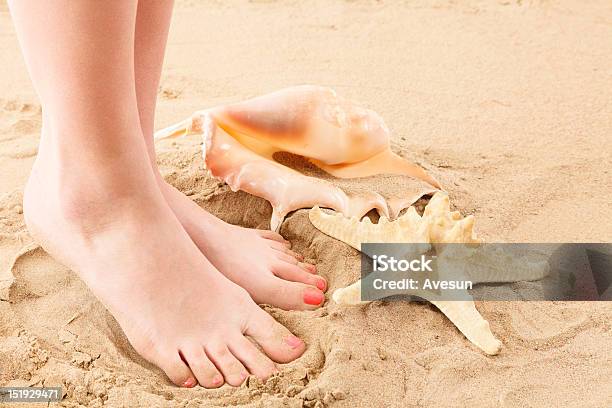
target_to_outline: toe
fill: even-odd
[[[297,265],[299,262],[296,258],[284,252],[278,251],[274,251],[277,259],[284,262],[291,264]]]
[[[287,262],[296,263],[299,261],[303,261],[304,257],[301,255],[285,247],[286,248],[276,248],[272,247],[277,251],[277,255],[279,258],[284,260],[292,258],[294,260]]]
[[[176,385],[182,387],[190,388],[196,385],[197,381],[194,375],[186,363],[181,357],[178,350],[168,351],[165,355],[160,356],[154,363],[160,367],[166,374],[171,381]]]
[[[317,287],[319,290],[324,291],[327,289],[327,283],[324,278],[307,271],[306,268],[299,265],[294,265],[284,262],[279,262],[272,267],[272,271],[277,277],[294,282],[300,282]]]
[[[289,241],[285,240],[281,235],[273,231],[267,230],[258,230],[259,235],[264,238],[279,242],[279,243],[286,244],[290,245]]]
[[[210,359],[221,372],[223,375],[226,383],[233,386],[238,386],[242,384],[249,374],[248,372],[241,362],[233,355],[225,344],[218,343],[220,344],[213,344],[209,346],[205,346],[206,353]]]
[[[182,351],[182,355],[201,386],[205,388],[217,388],[223,384],[223,376],[207,356],[202,345],[193,345],[185,347]]]
[[[280,324],[266,312],[258,308],[251,317],[247,325],[246,334],[253,338],[261,347],[268,357],[279,363],[287,363],[294,360],[303,354],[306,346],[302,340],[295,336],[286,328]]]
[[[272,248],[277,250],[283,252],[290,249],[290,243],[286,242],[280,242],[272,240],[268,240],[268,245]]]
[[[325,296],[322,291],[313,286],[304,283],[291,281],[282,279],[276,276],[272,276],[265,280],[264,286],[261,292],[262,296],[256,300],[260,303],[267,303],[285,310],[313,310],[321,306],[325,300]]]
[[[228,342],[228,347],[232,353],[249,371],[252,374],[263,380],[267,380],[270,376],[279,371],[273,361],[265,355],[249,340],[242,335],[240,335]]]
[[[325,300],[325,294],[320,290],[311,286],[295,282],[295,285],[300,285],[302,288],[302,300],[304,305],[303,309],[311,310],[322,306]]]
[[[315,265],[309,263],[299,262],[298,261],[298,266],[299,266],[308,272],[312,274],[316,274],[317,273],[317,269]]]

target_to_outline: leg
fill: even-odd
[[[311,309],[320,305],[324,299],[322,291],[326,289],[326,281],[315,274],[316,270],[313,265],[301,263],[301,257],[288,249],[286,240],[274,232],[246,229],[225,223],[204,210],[162,179],[159,172],[155,170],[160,188],[170,206],[194,242],[212,263],[231,280],[246,289],[257,302],[270,304],[287,309]],[[141,127],[144,135],[152,165],[156,169],[153,139],[154,115],[158,87],[171,13],[172,1],[139,2],[137,16],[135,46],[135,65],[136,87]],[[234,254],[238,252],[244,255],[238,259]]]
[[[303,352],[304,344],[259,308],[244,291],[217,271],[195,246],[167,204],[159,189],[147,155],[139,120],[134,82],[134,37],[137,2],[126,0],[101,3],[94,0],[13,0],[9,3],[30,75],[43,107],[44,121],[39,152],[24,194],[24,213],[29,230],[50,253],[77,272],[118,321],[135,349],[147,359],[162,368],[175,384],[189,387],[196,384],[196,377],[204,387],[217,387],[225,381],[233,385],[240,385],[248,371],[265,379],[275,370],[272,360],[285,362],[295,359]],[[246,334],[258,342],[263,353],[246,340]]]

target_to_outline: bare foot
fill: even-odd
[[[324,292],[327,288],[327,281],[316,273],[316,266],[303,262],[303,257],[289,249],[290,244],[280,234],[270,231],[244,228],[226,223],[204,210],[179,191],[158,177],[158,183],[168,203],[195,243],[218,270],[235,283],[246,289],[256,302],[268,304],[287,310],[314,309],[322,305],[325,299]]]
[[[75,270],[115,317],[138,353],[161,368],[175,384],[190,388],[198,382],[208,388],[221,386],[224,382],[234,386],[241,384],[250,372],[264,380],[276,371],[275,362],[288,362],[303,354],[305,344],[257,306],[245,291],[220,274],[193,243],[164,200],[151,172],[149,178],[135,176],[146,172],[127,168],[124,160],[108,163],[106,169],[79,168],[77,163],[59,163],[60,154],[42,145],[24,195],[25,218],[30,231],[51,254]],[[235,251],[230,251],[228,257],[237,258]],[[245,336],[249,337],[259,345],[261,350]],[[121,169],[121,177],[117,177],[117,168]],[[114,169],[113,177],[105,176]]]

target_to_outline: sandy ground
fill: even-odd
[[[159,97],[158,128],[173,123],[198,109],[245,98],[295,84],[309,83],[329,86],[379,112],[393,130],[393,150],[423,165],[446,186],[458,211],[476,216],[478,233],[490,242],[612,242],[612,4],[608,1],[344,1],[340,0],[181,1],[177,4]],[[308,351],[266,384],[253,380],[239,388],[181,390],[169,384],[162,373],[139,358],[127,343],[117,324],[77,277],[31,242],[25,230],[20,202],[24,183],[36,154],[41,117],[40,106],[31,88],[5,5],[0,3],[0,260],[0,385],[63,385],[67,393],[64,406],[222,406],[321,407],[588,406],[612,406],[612,305],[603,303],[479,303],[478,308],[505,345],[500,355],[488,358],[466,340],[443,315],[427,304],[380,303],[348,308],[328,303],[315,312],[285,312],[267,307],[275,317],[308,342]],[[203,207],[232,223],[265,228],[270,214],[269,204],[204,177],[197,138],[159,143],[159,162],[167,179]],[[334,291],[358,278],[358,252],[314,230],[304,210],[291,214],[280,231],[300,252],[316,263]]]

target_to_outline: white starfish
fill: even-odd
[[[489,282],[509,282],[521,280],[535,280],[544,277],[549,271],[546,261],[532,262],[526,259],[516,259],[499,250],[491,250],[481,245],[481,241],[473,234],[474,216],[463,217],[457,212],[451,212],[448,196],[442,192],[437,192],[426,206],[423,217],[418,215],[414,207],[410,207],[404,215],[391,222],[382,216],[377,224],[372,224],[367,217],[361,222],[357,217],[347,218],[340,214],[326,214],[317,206],[309,212],[309,217],[313,225],[324,233],[342,241],[361,251],[361,243],[423,243],[415,252],[427,252],[430,243],[436,249],[439,271],[450,271],[450,267],[443,267],[444,263],[464,266],[463,271],[453,267],[453,278],[466,278],[474,283]],[[469,340],[486,353],[492,355],[498,354],[502,344],[491,332],[489,324],[476,309],[473,300],[445,300],[433,291],[420,290],[413,293],[434,304]],[[363,303],[361,299],[361,279],[350,286],[336,290],[333,295],[333,301],[342,304],[356,304]],[[468,292],[461,293],[461,299],[472,299]],[[463,243],[468,245],[447,246],[446,243]]]

